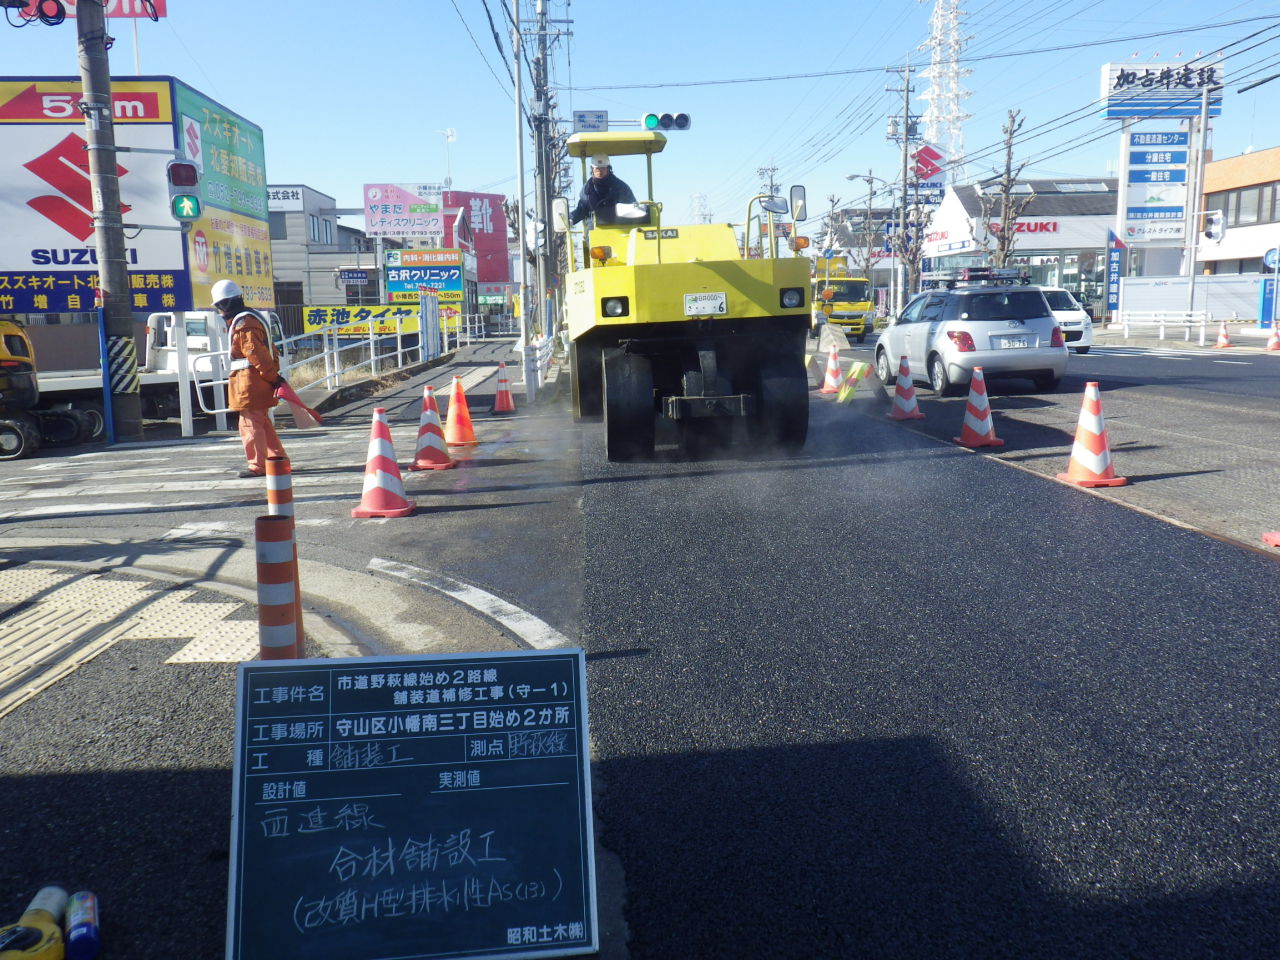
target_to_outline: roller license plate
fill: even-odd
[[[684,295],[684,311],[687,316],[722,315],[727,313],[727,298],[725,292],[701,293]]]
[[[1003,337],[1000,344],[1002,349],[1017,348],[1027,348],[1029,344],[1027,337]]]

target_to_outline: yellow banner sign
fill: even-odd
[[[400,333],[416,333],[419,329],[418,307],[391,305],[350,306],[346,305],[303,306],[303,323],[305,332],[319,332],[323,327],[335,326],[334,332],[340,336],[369,336],[370,324],[374,324],[374,332],[378,334],[396,334],[398,319]]]

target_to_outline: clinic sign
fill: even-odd
[[[437,183],[420,183],[416,184],[365,184],[363,190],[365,222],[365,231],[368,236],[440,240],[444,235],[444,217],[442,199],[442,185]]]
[[[1104,118],[1195,118],[1201,116],[1203,95],[1207,90],[1210,94],[1208,116],[1220,116],[1222,101],[1219,88],[1224,84],[1224,64],[1220,61],[1208,63],[1197,62],[1193,64],[1159,63],[1108,63],[1103,66],[1101,99]]]

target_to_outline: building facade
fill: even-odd
[[[1244,274],[1265,272],[1263,258],[1269,249],[1280,246],[1280,146],[1208,163],[1205,167],[1204,210],[1222,212],[1224,232],[1218,243],[1201,237],[1197,250],[1197,260],[1206,274]]]

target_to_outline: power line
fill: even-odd
[[[1166,37],[1249,23],[1280,20],[1280,16],[1264,16],[1204,24],[1164,31],[1095,41],[1085,41],[1048,47],[958,58],[954,62],[962,64],[1079,49],[1089,47]],[[881,73],[892,67],[877,66],[830,71],[711,80],[662,82],[633,84],[581,86],[573,88],[578,91],[595,91],[684,87],[766,82],[875,73]]]
[[[457,5],[456,0],[450,1],[459,19],[485,65],[508,98],[514,100],[513,96],[509,89],[501,81],[481,49],[475,37]]]

